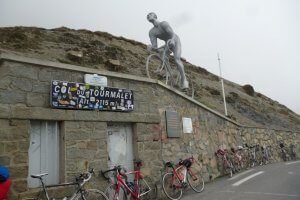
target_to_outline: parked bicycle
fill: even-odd
[[[170,54],[172,53],[169,47],[169,44],[170,40],[166,43],[167,44],[160,47],[155,50],[156,51],[155,53],[151,53],[147,58],[146,63],[146,73],[148,77],[154,79],[163,81],[165,84],[174,87],[178,86],[180,82],[180,76],[178,71],[176,75],[174,72],[169,61]],[[192,97],[193,99],[194,97],[194,92],[195,94],[193,81],[186,73],[186,76],[190,85],[190,88],[184,91],[187,95]]]
[[[294,144],[290,144],[290,155],[291,159],[296,160],[297,159],[296,150],[296,145]]]
[[[282,141],[279,145],[280,148],[279,149],[281,157],[283,160],[283,161],[287,161],[290,160],[290,157],[286,148],[286,147]]]
[[[257,165],[260,166],[264,164],[264,160],[263,153],[264,153],[261,145],[257,144],[256,149],[257,154],[256,152],[257,156]]]
[[[234,168],[232,163],[229,157],[227,149],[218,149],[216,153],[215,153],[217,157],[221,158],[222,159],[223,169],[226,174],[229,174],[229,177],[232,177]]]
[[[260,150],[262,155],[261,157],[261,161],[260,165],[264,164],[264,165],[268,164],[269,160],[269,156],[267,147],[263,146],[262,145]]]
[[[231,148],[231,155],[232,153],[231,157],[233,158],[231,158],[235,173],[236,172],[237,172],[243,169],[244,165],[243,166],[242,151],[243,148],[241,146],[237,146],[239,147],[235,150],[234,148]]]
[[[114,182],[109,184],[104,193],[109,197],[110,200],[127,200],[127,197],[130,193],[131,199],[135,199],[148,200],[156,199],[157,195],[157,186],[151,178],[143,176],[139,169],[142,165],[142,161],[135,161],[135,165],[136,167],[134,171],[128,172],[120,166],[116,166],[112,169],[101,172],[104,178],[108,180],[112,180],[109,178],[113,178]],[[132,182],[128,181],[128,175],[134,174],[134,181]],[[114,172],[113,175],[114,177],[109,177],[108,172]]]
[[[199,164],[193,156],[191,157],[180,161],[178,164],[174,165],[173,162],[169,161],[165,163],[166,168],[167,167],[172,168],[172,172],[168,172],[163,175],[162,182],[163,190],[165,194],[169,199],[173,200],[177,200],[181,198],[183,193],[183,189],[187,188],[188,184],[195,192],[199,193],[203,191],[204,189],[204,181],[202,171],[202,165]]]
[[[266,153],[268,161],[268,162],[272,162],[273,158],[272,148],[271,145],[267,145],[266,148]]]
[[[46,173],[34,175],[31,175],[32,178],[36,178],[40,180],[42,186],[42,190],[37,193],[34,198],[27,198],[27,200],[38,200],[43,199],[50,200],[54,200],[56,199],[52,198],[49,197],[47,188],[49,187],[60,186],[65,186],[74,185],[77,187],[76,188],[71,196],[62,198],[62,200],[108,200],[107,196],[101,191],[96,189],[85,189],[84,186],[91,178],[94,173],[94,172],[93,168],[91,170],[85,173],[80,174],[79,176],[75,178],[75,182],[71,183],[60,184],[48,186],[45,185],[43,178],[44,176],[49,175]]]
[[[242,165],[242,169],[245,169],[249,167],[249,149],[247,144],[242,145],[244,146],[238,146],[238,151],[239,151],[242,158],[241,160],[242,164],[240,165]]]
[[[257,161],[256,150],[256,146],[254,145],[255,146],[250,146],[249,149],[249,157],[248,155],[249,159],[249,167],[254,167],[256,165]]]

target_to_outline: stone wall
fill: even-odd
[[[164,171],[163,161],[185,158],[192,155],[202,162],[206,180],[214,179],[221,174],[214,152],[219,148],[228,148],[243,144],[268,144],[275,146],[281,141],[288,143],[296,143],[299,151],[300,142],[300,134],[295,132],[272,130],[264,128],[257,128],[245,127],[212,110],[179,92],[159,82],[134,76],[100,71],[80,67],[13,56],[3,56],[0,65],[0,164],[6,166],[11,170],[13,183],[10,199],[15,199],[18,194],[22,196],[34,191],[27,188],[28,165],[28,152],[31,128],[29,120],[53,120],[60,121],[62,138],[60,155],[61,163],[60,173],[61,177],[61,182],[72,181],[75,175],[91,167],[98,171],[108,167],[107,137],[107,122],[125,122],[133,124],[133,141],[134,157],[143,160],[144,164],[142,170],[144,174],[153,176],[156,182],[160,183],[161,176]],[[84,73],[98,73],[108,77],[108,83],[109,87],[127,88],[134,91],[135,110],[130,113],[97,111],[63,110],[50,108],[49,102],[50,94],[50,80],[60,80],[72,82],[83,82]],[[182,117],[188,117],[192,119],[193,125],[193,134],[182,134],[180,138],[167,138],[165,116],[165,110],[175,111]],[[92,185],[102,189],[106,183],[97,175],[92,181]],[[279,160],[278,154],[275,159]]]
[[[6,166],[10,169],[11,173],[11,177],[13,181],[13,184],[10,193],[11,199],[14,199],[16,195],[27,190],[28,161],[28,149],[29,145],[30,125],[30,120],[19,120],[13,119],[9,120],[5,119],[0,119],[0,165]]]
[[[102,122],[87,122],[83,121],[79,122],[73,121],[66,121],[64,124],[64,146],[65,154],[61,156],[65,156],[65,161],[64,165],[65,169],[65,181],[70,182],[74,180],[74,176],[79,174],[77,173],[86,171],[90,168],[94,168],[98,172],[102,169],[107,168],[107,162],[108,156],[107,152],[106,129],[107,131],[106,123]]]
[[[249,128],[245,127],[241,129],[241,134],[243,142],[249,144],[271,145],[273,153],[275,160],[279,161],[280,160],[279,147],[280,142],[284,142],[287,145],[292,144],[296,144],[297,150],[297,152],[300,152],[300,142],[299,137],[300,133],[291,131],[277,130],[262,128]]]

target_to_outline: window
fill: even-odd
[[[30,177],[31,174],[35,174],[48,173],[44,178],[46,185],[50,185],[59,183],[59,123],[54,121],[31,121],[31,128],[30,145],[28,153],[29,155],[29,166],[28,183],[28,187],[32,188],[41,186],[39,179],[34,179]]]

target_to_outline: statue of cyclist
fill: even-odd
[[[180,61],[181,55],[181,43],[179,37],[174,33],[172,29],[168,23],[164,21],[160,22],[157,19],[157,15],[152,12],[147,15],[147,20],[155,26],[149,31],[149,35],[151,43],[152,44],[148,46],[148,50],[158,50],[157,42],[157,38],[162,40],[165,41],[165,45],[168,45],[169,48],[174,55],[175,62],[179,71],[180,75],[180,87],[182,90],[187,89],[189,88],[189,84],[186,78],[185,72],[184,70],[184,66],[181,60]],[[163,53],[161,52],[159,51],[159,53]]]

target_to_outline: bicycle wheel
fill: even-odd
[[[115,184],[111,184],[106,188],[105,193],[105,194],[109,199],[110,200],[127,200],[127,194],[122,186],[120,186],[120,189],[118,193],[117,194],[116,189],[117,185]]]
[[[282,157],[283,161],[287,161],[287,157],[285,152],[283,150],[282,155]]]
[[[146,62],[146,74],[148,77],[149,78],[159,80],[167,84],[169,81],[171,74],[171,72],[167,72],[166,70],[167,64],[169,64],[167,60],[164,63],[158,54],[152,54],[148,56]]]
[[[233,164],[229,161],[227,160],[226,162],[225,160],[226,164],[224,162],[225,171],[229,176],[231,178],[233,175]]]
[[[101,191],[96,189],[90,189],[86,190],[86,191],[84,195],[84,198],[81,199],[90,200],[109,200],[107,196]]]
[[[145,200],[152,200],[157,198],[157,186],[154,182],[150,177],[144,177],[144,178],[140,180],[139,185],[140,193],[139,193],[142,199]]]
[[[203,176],[201,170],[199,170],[192,166],[189,170],[187,174],[187,179],[188,183],[193,190],[198,193],[202,192],[204,189],[204,181]]]
[[[233,175],[233,169],[232,168],[228,168],[227,167],[226,172],[229,176],[231,178]]]
[[[182,196],[182,188],[181,183],[177,176],[172,173],[165,173],[163,177],[163,184],[162,182],[163,190],[164,192],[167,197],[172,200],[179,200]]]

